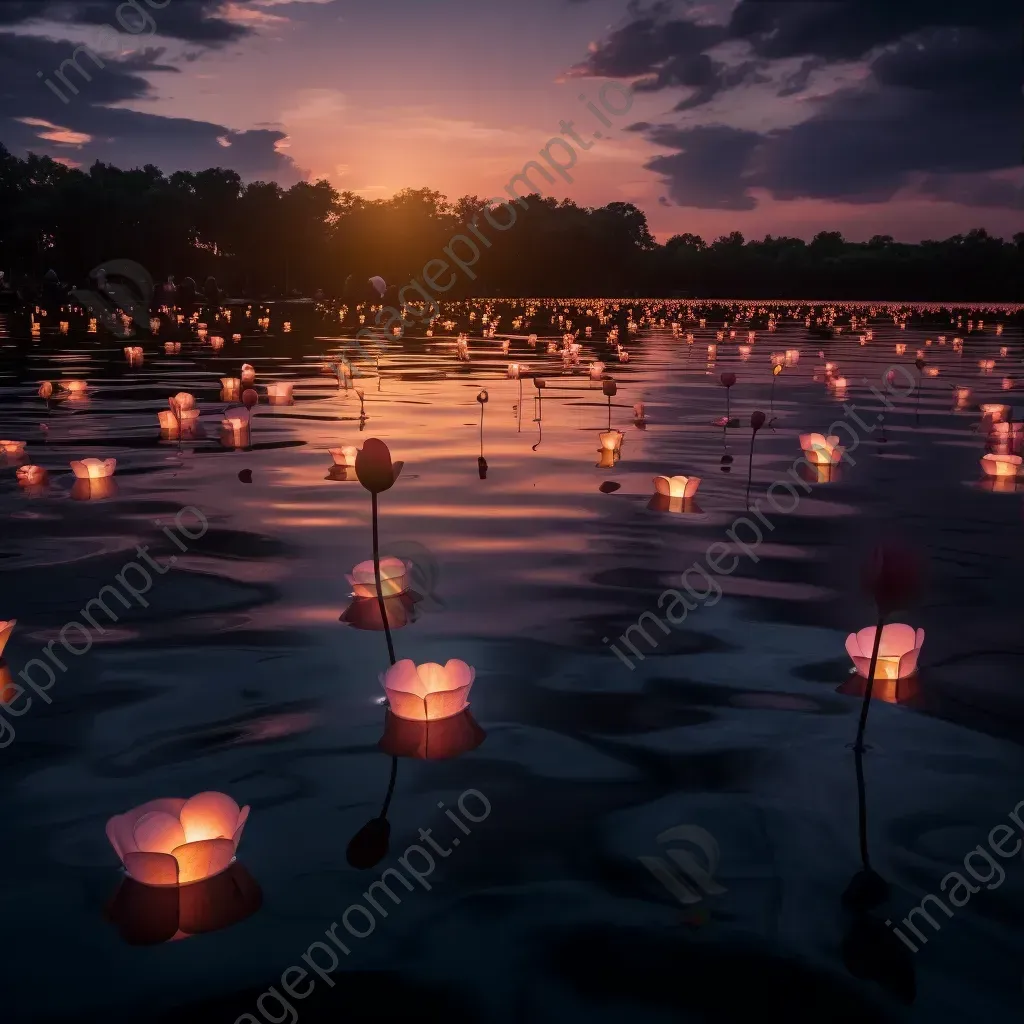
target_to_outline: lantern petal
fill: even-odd
[[[444,667],[447,678],[447,684],[450,689],[455,689],[464,687],[468,690],[472,685],[475,678],[475,669],[460,659],[450,659]]]
[[[185,884],[205,879],[217,874],[226,869],[234,858],[234,846],[231,839],[221,838],[213,838],[184,844],[171,851],[179,866],[179,884]]]
[[[425,696],[436,691],[447,690],[451,688],[446,668],[437,663],[425,663],[417,667],[417,671],[420,682],[420,688],[417,692]]]
[[[233,847],[236,853],[246,824],[250,813],[251,808],[247,804],[241,811],[239,815],[238,822],[232,837],[232,841]]]
[[[409,659],[402,659],[381,675],[381,681],[390,701],[392,692],[413,694],[421,698],[425,692],[414,662]]]
[[[915,629],[903,623],[890,623],[883,627],[879,651],[879,656],[892,657],[899,657],[914,648],[916,636]]]
[[[471,684],[455,689],[428,693],[424,701],[427,720],[436,720],[448,718],[461,712],[468,706],[468,695],[471,688]]]
[[[133,852],[125,854],[124,865],[127,873],[138,882],[149,885],[177,885],[179,880],[177,859],[169,853],[143,852]]]
[[[133,831],[136,848],[140,852],[167,853],[185,841],[185,835],[178,817],[161,811],[153,811],[145,814],[136,820]]]
[[[683,497],[685,499],[689,499],[695,496],[699,488],[701,482],[701,478],[693,477],[689,477],[687,480]]]
[[[134,837],[134,817],[127,815],[115,815],[109,819],[106,825],[106,836],[123,864],[127,854],[139,852]]]
[[[387,693],[391,712],[400,718],[416,721],[427,721],[427,710],[424,697],[416,694],[398,690],[388,690]]]
[[[663,476],[658,476],[653,479],[656,493],[670,497],[671,491],[671,487],[670,478]]]
[[[189,799],[181,810],[180,818],[184,833],[184,842],[191,844],[200,841],[231,837],[237,827],[240,810],[236,802],[228,795],[210,791],[198,794]]]

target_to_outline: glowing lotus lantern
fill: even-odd
[[[924,631],[901,623],[890,623],[883,626],[874,678],[891,680],[907,678],[916,671],[919,655],[925,636]],[[871,626],[849,635],[846,642],[846,648],[858,674],[866,678],[870,670],[871,654],[876,635],[877,626]]]
[[[27,443],[23,441],[5,440],[0,440],[0,451],[5,455],[14,457],[23,455],[26,447]]]
[[[954,390],[955,399],[958,406],[962,408],[970,400],[970,389],[966,387],[956,387]]]
[[[41,467],[34,465],[25,465],[18,468],[16,475],[19,484],[23,486],[35,486],[43,484],[47,481],[47,471]]]
[[[999,353],[1000,357],[1006,357],[1008,354],[1008,347],[1000,347],[1000,351]]]
[[[751,353],[751,345],[739,345],[738,348],[738,352],[741,358],[745,360],[749,358]]]
[[[510,379],[521,379],[521,369],[519,363],[509,363],[507,370],[507,377]]]
[[[67,391],[73,393],[80,393],[85,392],[88,388],[87,382],[80,380],[67,380],[59,382],[61,387]]]
[[[288,403],[292,401],[293,393],[293,384],[289,382],[278,382],[267,385],[267,393],[268,397],[272,403]]]
[[[236,378],[220,378],[222,392],[221,396],[223,401],[237,401],[240,393],[241,385],[240,379]]]
[[[38,397],[45,399],[49,399],[53,394],[54,390],[52,382],[45,381],[40,384],[37,393]]]
[[[255,380],[255,371],[252,365],[245,363],[241,369],[240,378],[243,385],[247,385],[252,384]]]
[[[181,346],[180,342],[173,342],[169,341],[164,343],[164,352],[168,355],[173,355],[180,354],[181,350]]]
[[[204,327],[200,327],[197,331],[197,338],[201,341],[205,341],[208,335],[208,330]]]
[[[988,403],[980,405],[980,410],[984,419],[988,419],[992,424],[1002,422],[1008,417],[1010,411],[1009,406],[996,403]]]
[[[591,380],[600,380],[605,372],[605,364],[599,361],[597,361],[591,364],[589,374]]]
[[[799,435],[801,448],[806,454],[810,463],[820,465],[836,465],[842,460],[845,450],[839,443],[841,438],[833,435],[827,436],[817,433]]]
[[[12,620],[0,620],[0,656],[2,656],[4,649],[12,634],[18,620],[14,619]]]
[[[236,447],[246,447],[249,441],[250,421],[247,411],[241,410],[233,410],[222,419],[221,425],[224,443]]]
[[[799,362],[799,350],[795,349],[791,349],[785,351],[785,365],[792,366]]]
[[[689,499],[695,496],[702,480],[696,477],[676,476],[669,477],[665,476],[658,476],[652,479],[657,494],[672,498],[678,498]]]
[[[1010,454],[990,454],[981,457],[981,466],[986,476],[1001,478],[1015,478],[1022,463],[1022,457]]]
[[[988,372],[994,369],[995,363],[993,359],[988,359],[979,361],[979,367],[983,372]]]
[[[171,410],[180,417],[183,413],[195,409],[195,400],[194,396],[188,393],[182,392],[168,399],[168,403]]]
[[[618,453],[620,450],[624,435],[619,430],[610,430],[601,432],[599,436],[602,449],[609,452]]]
[[[157,413],[160,429],[172,436],[177,436],[179,429],[179,421],[178,417],[173,410],[164,410]]]
[[[228,868],[234,859],[251,808],[240,808],[229,796],[215,792],[205,792],[188,799],[168,798],[151,801],[108,821],[105,832],[130,877],[143,884],[162,886],[183,885],[213,877]]]
[[[237,343],[242,341],[242,336],[239,332],[232,335],[232,339],[233,343]]]
[[[117,461],[113,459],[101,460],[93,458],[87,458],[80,461],[71,461],[70,466],[76,478],[80,480],[100,480],[112,477],[116,469]]]
[[[213,351],[219,351],[223,349],[225,341],[223,337],[216,336],[209,339],[210,346]]]
[[[408,589],[408,575],[412,564],[391,556],[380,557],[381,590],[384,597],[393,597],[403,593]],[[370,559],[355,566],[350,574],[346,574],[346,578],[352,587],[354,595],[358,598],[369,598],[377,596],[374,562]]]
[[[475,677],[475,670],[461,660],[451,659],[444,665],[429,663],[417,666],[412,660],[402,659],[380,676],[392,713],[400,718],[416,721],[435,721],[452,717],[464,711],[468,705],[468,696]]]
[[[333,458],[335,466],[354,468],[356,463],[356,459],[359,453],[359,449],[354,446],[343,446],[345,447],[330,449],[329,452]]]
[[[636,422],[641,422],[645,421],[645,403],[641,402],[634,405],[634,418]]]

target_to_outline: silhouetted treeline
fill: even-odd
[[[942,241],[903,244],[881,235],[864,244],[845,241],[839,232],[822,232],[810,242],[782,236],[747,242],[738,231],[709,243],[694,234],[681,234],[660,245],[652,238],[644,213],[630,203],[613,203],[595,210],[533,194],[516,207],[516,223],[506,231],[495,230],[482,215],[486,203],[474,196],[452,203],[436,191],[408,189],[388,200],[368,201],[350,192],[337,192],[328,182],[300,183],[286,190],[271,181],[244,184],[237,173],[221,168],[165,175],[154,165],[127,171],[97,162],[87,173],[44,157],[15,158],[0,144],[0,267],[11,281],[26,275],[37,280],[51,268],[64,282],[82,282],[99,263],[120,257],[145,265],[157,282],[169,274],[201,280],[214,275],[230,295],[254,297],[316,292],[339,296],[347,276],[381,275],[393,286],[421,277],[427,262],[441,258],[456,233],[468,235],[481,252],[472,274],[459,272],[445,299],[473,296],[637,296],[972,301],[1024,300],[1024,232],[1008,244],[980,229]],[[475,218],[488,245],[465,226]],[[493,218],[505,225],[511,214],[499,208]]]

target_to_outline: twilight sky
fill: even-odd
[[[249,179],[328,178],[336,188],[379,199],[407,186],[435,188],[449,196],[496,196],[568,120],[586,141],[601,127],[578,95],[594,100],[609,79],[634,87],[633,105],[580,157],[569,182],[543,183],[545,192],[589,206],[627,200],[643,208],[659,241],[688,230],[710,239],[737,229],[749,237],[837,229],[855,240],[883,232],[905,240],[939,238],[980,225],[1007,237],[1024,229],[1019,0],[514,0],[374,0],[1,0],[0,5],[0,141],[16,154],[43,153],[86,168],[97,159],[129,167],[153,162],[166,171],[227,165]],[[83,51],[77,59],[92,81],[64,67],[77,96],[54,73],[83,41],[102,57],[102,69]],[[45,83],[48,79],[70,102],[64,103]]]

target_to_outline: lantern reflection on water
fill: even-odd
[[[874,679],[900,679],[908,677],[916,671],[918,659],[924,639],[924,631],[901,623],[891,623],[883,625]],[[866,678],[869,672],[871,658],[877,627],[871,626],[849,635],[846,642],[846,648],[858,674]]]
[[[380,678],[392,712],[399,717],[424,722],[444,719],[460,713],[468,706],[468,698],[475,676],[475,670],[460,659],[451,659],[444,665],[429,663],[417,666],[412,660],[404,659],[391,666]]]
[[[431,760],[452,759],[479,747],[487,736],[467,709],[457,714],[441,720],[419,722],[400,717],[389,711],[386,715],[384,733],[379,743],[380,750],[392,756]]]
[[[240,809],[234,799],[217,792],[203,792],[189,799],[167,798],[154,800],[110,819],[106,827],[107,836],[129,876],[146,885],[182,885],[210,878],[225,870],[233,862],[250,810],[248,806]]]
[[[0,620],[0,656],[2,656],[4,650],[10,638],[17,623],[16,619],[10,620]]]

